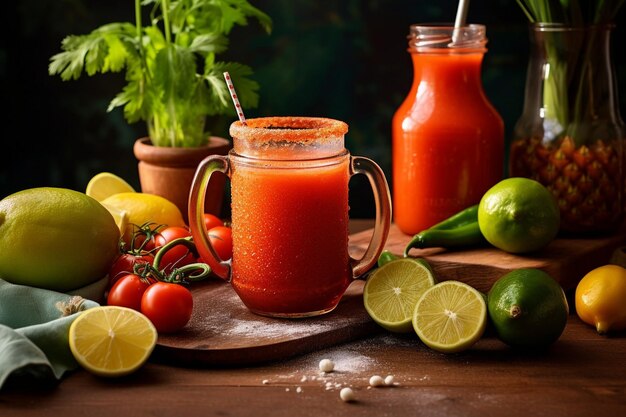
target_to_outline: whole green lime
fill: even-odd
[[[488,294],[488,310],[491,321],[498,337],[507,344],[514,347],[540,348],[550,345],[558,339],[566,326],[569,308],[563,289],[552,277],[545,272],[537,269],[526,268],[515,270],[505,275],[495,282]]]
[[[555,238],[560,226],[560,217],[558,205],[550,191],[537,181],[528,178],[512,177],[501,181],[488,190],[480,200],[478,212],[478,219],[480,230],[489,243],[498,248],[511,253],[525,253],[538,250],[546,246]]]
[[[60,291],[67,291],[79,288],[96,281],[105,276],[117,252],[120,232],[112,216],[107,209],[94,199],[83,193],[67,189],[42,187],[24,190],[8,196],[0,201],[0,278],[18,284]]]

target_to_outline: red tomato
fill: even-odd
[[[223,226],[219,226],[211,229],[208,232],[209,237],[211,244],[217,253],[221,260],[227,260],[232,258],[232,232],[231,228]]]
[[[205,227],[207,231],[215,227],[221,226],[225,226],[222,220],[218,217],[214,215],[209,213],[205,213],[204,216]]]
[[[120,306],[131,308],[140,312],[142,297],[144,293],[154,281],[148,278],[144,279],[137,275],[133,274],[127,274],[120,278],[113,286],[110,290],[107,297],[107,305]]]
[[[159,264],[159,269],[163,270],[163,268],[167,274],[175,268],[183,266],[195,262],[195,256],[187,247],[181,244],[170,248],[162,257]],[[174,226],[163,229],[155,238],[157,249],[176,239],[190,237],[191,235],[190,231],[183,227]]]
[[[179,284],[163,282],[156,282],[145,291],[141,300],[141,312],[150,319],[159,333],[172,333],[181,329],[187,324],[191,317],[193,308],[193,298],[191,292],[186,288]]]
[[[178,226],[171,226],[165,228],[158,233],[155,238],[155,242],[157,247],[162,246],[178,238],[183,238],[191,236],[190,232],[187,228]]]
[[[152,264],[154,257],[150,254],[137,254],[125,253],[118,257],[111,267],[108,274],[109,276],[109,285],[111,286],[115,284],[119,279],[125,275],[134,273],[134,265],[139,264]]]

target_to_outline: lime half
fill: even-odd
[[[487,307],[484,297],[480,292],[468,285],[457,281],[445,281],[426,290],[415,306],[413,317],[413,326],[415,331],[424,344],[435,350],[446,353],[460,352],[470,347],[481,338],[485,330],[487,322]]]
[[[422,263],[412,259],[405,258],[393,260],[387,263],[373,272],[368,279],[364,288],[364,307],[373,320],[384,328],[394,332],[403,333],[410,332],[412,316],[416,303],[424,292],[435,284],[435,280],[431,270]]]

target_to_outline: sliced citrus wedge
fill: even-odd
[[[155,346],[157,338],[157,331],[149,319],[139,312],[128,308],[113,306],[103,306],[89,309],[81,313],[74,321],[70,327],[69,338],[70,349],[78,363],[87,370],[97,375],[111,377],[126,375],[135,371],[146,362]]]
[[[426,290],[415,306],[413,317],[413,328],[424,344],[435,350],[446,353],[459,352],[469,348],[481,338],[485,330],[487,322],[487,309],[484,297],[481,293],[469,285],[456,281],[445,281]]]
[[[411,331],[411,322],[415,306],[421,295],[429,288],[435,285],[435,279],[430,269],[426,267],[423,263],[413,259],[405,258],[391,261],[374,271],[368,278],[364,288],[364,305],[367,312],[376,323],[393,332],[404,333]]]
[[[91,179],[87,185],[85,194],[99,201],[101,201],[112,195],[127,192],[135,192],[134,188],[123,179],[116,175],[109,172],[102,172],[97,174]]]

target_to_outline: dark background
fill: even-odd
[[[272,35],[265,34],[256,23],[233,29],[230,50],[218,58],[251,65],[261,86],[259,108],[245,109],[247,118],[269,115],[301,115],[333,117],[345,121],[351,126],[345,144],[352,154],[371,157],[380,164],[391,184],[390,129],[392,115],[408,92],[412,79],[412,69],[406,43],[409,25],[415,23],[453,21],[457,3],[448,0],[252,0],[253,4],[270,15],[274,23]],[[61,40],[67,35],[87,33],[103,24],[118,21],[134,21],[133,0],[21,0],[4,4],[0,51],[0,75],[3,104],[1,132],[0,198],[22,189],[41,186],[57,186],[83,191],[91,177],[102,170],[117,173],[139,190],[137,162],[132,153],[133,141],[147,133],[144,123],[128,125],[119,109],[107,114],[108,102],[124,87],[123,73],[98,75],[67,82],[47,74],[49,58],[60,51]],[[472,0],[467,21],[486,25],[489,44],[483,67],[483,83],[486,93],[505,121],[506,137],[510,137],[514,124],[521,112],[528,54],[527,20],[515,0]],[[626,97],[626,12],[621,10],[612,39],[620,98]],[[372,199],[365,180],[357,179],[351,183],[351,217],[368,217],[372,215]],[[234,118],[227,116],[208,120],[212,134],[228,137],[227,127]],[[621,113],[625,114],[626,103],[621,99]]]

